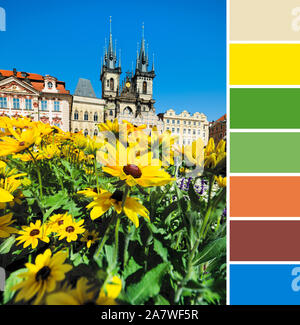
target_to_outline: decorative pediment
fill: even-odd
[[[33,95],[39,95],[39,92],[32,87],[28,83],[20,81],[20,80],[13,76],[9,77],[0,81],[0,92],[5,92],[26,95],[24,94]]]

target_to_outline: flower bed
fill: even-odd
[[[1,297],[3,304],[125,304],[140,305],[145,304],[174,305],[225,304],[226,274],[226,178],[225,172],[226,154],[224,140],[215,146],[212,138],[204,149],[202,160],[196,149],[198,142],[180,149],[174,145],[176,139],[168,132],[158,135],[153,128],[151,135],[146,134],[143,127],[136,127],[127,122],[119,125],[117,121],[99,124],[99,131],[105,133],[104,137],[91,138],[78,133],[63,132],[59,128],[24,118],[12,119],[0,117],[0,152],[0,265],[6,272],[5,290]],[[171,144],[167,155],[163,149],[166,142]],[[112,145],[107,134],[117,139]],[[150,144],[157,144],[155,152]],[[184,159],[178,160],[178,155],[183,155]],[[121,132],[121,126],[125,128],[125,132]]]

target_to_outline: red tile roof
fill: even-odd
[[[33,73],[27,73],[27,79],[29,79],[31,83],[32,87],[41,92],[44,88],[44,77],[41,75]],[[65,89],[65,82],[61,81],[56,81],[56,87],[59,93],[65,94],[69,94],[70,93],[69,91]],[[5,77],[9,77],[14,75],[14,71],[6,70],[0,70],[0,73]],[[23,73],[18,71],[16,75],[17,78],[22,79],[26,79],[24,78],[26,77],[21,74]]]

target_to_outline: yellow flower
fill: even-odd
[[[64,226],[64,223],[67,217],[68,217],[68,213],[64,213],[66,214],[56,214],[51,216],[49,221],[47,223],[52,232],[58,232],[60,228]]]
[[[88,278],[82,277],[77,281],[76,288],[72,289],[71,286],[64,290],[49,294],[46,298],[47,305],[116,305],[115,299],[117,298],[122,288],[122,284],[121,280],[115,275],[110,282],[105,285],[105,290],[102,288],[98,297],[97,296],[97,291],[92,289],[92,285],[88,285]]]
[[[58,228],[57,231],[59,238],[59,240],[66,238],[67,242],[76,241],[78,237],[78,234],[82,234],[85,230],[82,226],[83,222],[84,224],[84,219],[81,220],[77,222],[73,219],[71,215],[66,215],[63,224],[63,226]]]
[[[17,231],[17,230],[8,226],[15,222],[15,220],[12,220],[12,213],[10,213],[0,217],[0,238],[5,238],[9,237],[12,233],[16,233]]]
[[[116,304],[115,300],[119,295],[121,291],[122,287],[122,283],[121,279],[117,276],[113,276],[111,280],[110,280],[102,287],[100,291],[99,296],[96,302],[97,305],[114,305]]]
[[[102,132],[107,131],[115,133],[118,133],[119,131],[119,126],[118,119],[116,119],[112,122],[109,120],[106,121],[106,123],[100,123],[98,126],[99,130]]]
[[[13,137],[11,137],[5,136],[0,138],[0,156],[5,156],[22,151],[34,144],[39,134],[36,128],[22,130],[21,134],[17,132],[11,128],[9,129]]]
[[[59,155],[60,151],[56,144],[50,144],[48,145],[43,147],[41,151],[40,151],[38,155],[38,159],[51,159],[55,156]]]
[[[215,168],[226,156],[226,143],[223,139],[219,141],[219,142],[216,149],[215,147],[214,138],[210,138],[205,150],[204,156],[205,160],[204,166],[208,168]]]
[[[219,175],[220,176],[215,176],[215,179],[220,187],[226,187],[226,183],[227,179],[225,176],[223,179],[223,177]]]
[[[94,230],[90,231],[92,232],[88,231],[84,231],[86,232],[84,233],[82,238],[81,239],[82,242],[86,242],[87,248],[91,248],[89,247],[96,242],[99,238],[98,239],[99,233]]]
[[[19,230],[18,233],[20,236],[15,239],[20,242],[17,245],[24,243],[23,247],[25,248],[31,245],[33,249],[37,247],[39,239],[47,243],[50,241],[48,236],[49,236],[51,231],[50,228],[44,225],[41,225],[41,220],[37,220],[34,225],[31,221],[30,226],[22,226],[22,230]]]
[[[23,300],[27,301],[31,300],[35,295],[36,297],[34,304],[39,304],[46,293],[54,292],[57,283],[65,279],[65,273],[69,272],[72,268],[72,266],[68,264],[64,264],[67,257],[67,253],[60,251],[55,254],[51,257],[52,254],[50,249],[47,249],[44,253],[37,256],[35,260],[35,264],[29,263],[24,264],[28,270],[28,271],[19,275],[19,277],[23,278],[23,281],[12,288],[12,290],[20,290],[17,295],[15,299],[16,302]]]
[[[83,190],[77,192],[77,194],[79,194],[83,195],[87,197],[91,197],[95,198],[96,197],[103,192],[100,188],[99,191],[99,193],[97,188],[87,188]]]
[[[92,208],[90,215],[91,219],[93,220],[103,215],[112,205],[119,215],[122,211],[122,202],[124,193],[118,189],[113,193],[107,191],[103,191],[103,193],[98,195],[87,207],[88,209]],[[149,212],[136,198],[126,197],[124,204],[124,212],[127,217],[134,223],[135,227],[139,227],[139,222],[138,215],[142,216],[148,220],[150,220],[149,216]]]
[[[138,185],[145,187],[154,186],[162,186],[167,184],[174,180],[166,171],[161,168],[161,164],[160,160],[156,159],[151,159],[151,153],[139,157],[135,157],[135,152],[129,148],[125,149],[125,147],[118,141],[116,149],[112,146],[108,146],[109,150],[108,165],[102,167],[103,172],[107,173],[113,176],[118,177],[126,182],[129,186],[133,186]]]

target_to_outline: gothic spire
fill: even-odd
[[[117,57],[116,54],[116,49],[115,52],[113,47],[112,30],[112,20],[110,15],[110,30],[109,41],[108,50],[105,51],[105,58],[104,63],[107,68],[114,69],[116,68]]]
[[[144,24],[143,22],[142,29],[142,39],[140,51],[137,61],[137,69],[141,71],[142,72],[147,72],[148,64],[148,56],[146,52],[145,45],[144,28]]]

